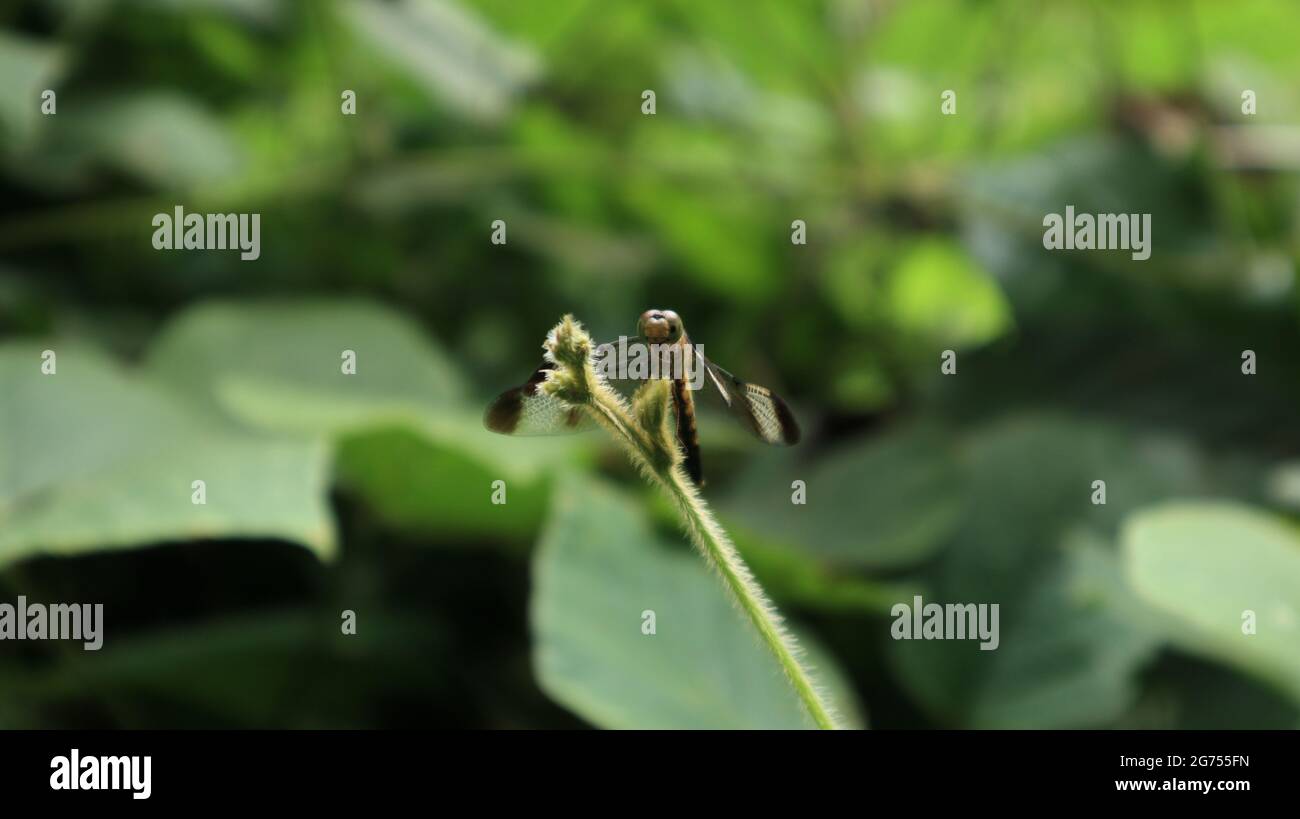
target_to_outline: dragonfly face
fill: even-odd
[[[684,337],[685,330],[680,318],[673,310],[648,310],[643,313],[638,321],[638,329],[639,335],[652,343],[676,343]]]
[[[592,352],[594,359],[623,354],[636,345],[669,345],[680,348],[681,367],[671,371],[666,367],[662,370],[673,382],[672,394],[676,419],[676,436],[684,454],[684,468],[697,484],[704,483],[695,420],[695,396],[700,394],[732,416],[757,438],[772,445],[792,445],[800,441],[800,430],[790,409],[778,395],[760,385],[745,383],[703,356],[702,348],[691,345],[680,317],[672,310],[647,310],[638,318],[638,337],[600,345]],[[539,389],[555,365],[544,361],[524,384],[504,392],[490,404],[485,414],[485,425],[490,431],[514,435],[547,435],[582,431],[596,426],[584,413]],[[637,377],[609,379],[614,386],[624,390],[637,383]]]

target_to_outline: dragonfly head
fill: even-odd
[[[638,332],[650,342],[659,343],[675,343],[682,337],[684,330],[680,317],[672,310],[651,309],[644,312],[638,322]]]

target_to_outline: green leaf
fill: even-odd
[[[924,592],[924,587],[917,581],[905,578],[887,581],[863,577],[856,572],[842,571],[832,566],[827,566],[804,552],[763,542],[761,538],[745,534],[738,534],[734,539],[739,550],[761,584],[774,597],[812,609],[855,613],[868,612],[881,615],[888,614],[896,602]]]
[[[984,344],[1005,332],[1010,324],[1010,309],[997,284],[966,253],[957,242],[938,238],[930,238],[918,242],[907,252],[893,272],[888,297],[893,319],[902,330],[930,338],[936,343],[960,347]]]
[[[335,540],[327,499],[328,456],[322,443],[255,435],[198,415],[146,380],[122,370],[89,349],[52,343],[57,356],[57,374],[42,374],[42,348],[25,344],[0,348],[0,383],[6,386],[0,409],[0,565],[40,553],[65,554],[172,540],[212,537],[274,537],[300,543],[325,558],[333,555]],[[193,481],[205,481],[206,504],[192,503]]]
[[[339,483],[362,494],[375,512],[385,520],[408,529],[426,531],[445,541],[485,535],[500,535],[531,541],[542,522],[550,487],[544,473],[524,475],[517,470],[504,470],[459,448],[428,440],[404,428],[389,428],[349,436],[340,443],[335,465]],[[492,503],[494,481],[503,480],[504,503]]]
[[[622,187],[623,200],[651,229],[665,251],[681,265],[691,285],[740,302],[757,302],[772,297],[781,280],[771,252],[779,238],[788,239],[788,223],[775,229],[761,202],[734,189],[734,172],[692,187],[663,178],[662,174],[641,173],[629,174]],[[678,156],[699,157],[698,147],[674,145]],[[652,159],[641,160],[642,166],[655,166]],[[716,150],[724,152],[728,146],[722,145]]]
[[[21,144],[34,135],[42,118],[41,107],[41,92],[52,87],[66,62],[62,47],[32,40],[6,32],[0,32],[0,75],[4,80],[0,85],[0,135],[4,136],[0,143]]]
[[[766,540],[785,544],[824,563],[857,567],[892,568],[917,563],[935,552],[956,527],[961,509],[959,473],[952,445],[933,429],[919,426],[880,438],[841,445],[830,455],[805,466],[796,462],[792,453],[774,450],[763,455],[720,504],[720,511],[740,530],[761,533]],[[806,487],[806,504],[792,503],[792,481],[803,480]]]
[[[982,652],[977,641],[897,641],[890,656],[905,685],[946,721],[973,728],[1018,728],[1073,727],[1101,724],[1118,716],[1137,696],[1135,670],[1151,660],[1158,644],[1149,616],[1126,597],[1113,552],[1079,534],[1068,541],[1061,560],[1034,574],[1032,583],[1017,597],[983,598],[943,592],[924,598],[924,603],[997,603],[1000,608],[998,649]]]
[[[902,683],[937,720],[966,727],[1080,727],[1110,724],[1132,705],[1137,693],[1136,674],[1151,660],[1160,640],[1154,617],[1125,587],[1112,543],[1123,515],[1148,503],[1202,489],[1205,468],[1195,453],[1176,439],[1137,434],[1119,427],[1050,415],[1030,414],[1000,419],[975,431],[960,452],[965,507],[942,557],[923,578],[930,590],[925,603],[999,604],[1001,639],[997,650],[981,651],[975,641],[890,641],[889,655]],[[1107,481],[1107,504],[1092,504],[1093,480]]]
[[[430,94],[464,116],[484,122],[494,122],[505,116],[522,90],[539,73],[537,56],[526,46],[503,39],[472,12],[456,3],[433,0],[403,0],[394,4],[365,0],[345,4],[342,8],[358,33],[370,41],[383,56],[402,66]]]
[[[240,171],[241,162],[235,144],[219,120],[188,98],[165,92],[140,92],[94,100],[74,109],[63,102],[40,146],[14,171],[41,183],[75,186],[96,170],[106,167],[126,174],[158,190],[187,191],[203,185],[217,186],[227,182]]]
[[[594,724],[610,728],[803,728],[812,725],[782,672],[700,557],[653,535],[641,510],[628,499],[599,483],[566,478],[556,490],[551,518],[534,559],[534,594],[531,605],[535,665],[541,686],[549,695]],[[856,708],[833,665],[808,646],[820,680],[834,692],[841,714],[853,723]],[[656,634],[642,634],[643,612],[655,612]]]
[[[468,400],[463,379],[449,357],[408,320],[384,307],[352,302],[309,301],[255,304],[209,303],[186,312],[169,324],[149,356],[149,369],[176,392],[203,403],[213,415],[272,433],[328,439],[337,446],[336,470],[341,483],[360,494],[384,519],[400,526],[424,530],[440,536],[496,534],[519,537],[534,533],[542,518],[547,477],[555,465],[583,448],[582,438],[513,438],[490,433],[482,426],[482,406]],[[492,505],[493,481],[507,480],[507,504]],[[356,353],[355,374],[343,374],[343,351]]]
[[[426,340],[423,333],[406,319],[389,310],[374,305],[324,301],[241,304],[214,302],[189,310],[172,321],[152,348],[147,365],[159,378],[189,396],[194,396],[246,424],[271,430],[335,434],[395,422],[420,423],[434,412],[463,407],[465,387],[450,359]],[[344,351],[356,353],[356,374],[343,373]]]
[[[1127,580],[1142,599],[1172,619],[1171,638],[1189,651],[1222,660],[1265,679],[1300,698],[1300,536],[1276,518],[1246,506],[1223,503],[1176,503],[1148,509],[1132,516],[1123,527],[1123,550]],[[1246,611],[1254,612],[1256,632],[1244,633]]]

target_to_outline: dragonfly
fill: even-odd
[[[697,486],[704,482],[695,411],[695,393],[701,393],[741,424],[753,436],[769,445],[797,445],[802,435],[796,420],[783,398],[766,387],[742,381],[704,356],[701,348],[690,341],[680,316],[672,310],[653,309],[643,312],[637,323],[638,335],[602,344],[593,349],[593,362],[599,371],[608,357],[620,355],[639,344],[658,351],[666,364],[639,375],[622,370],[617,379],[607,379],[621,389],[654,377],[671,379],[676,437],[684,456],[683,467]],[[585,431],[596,426],[587,414],[540,389],[556,365],[544,360],[525,383],[505,391],[489,404],[484,416],[485,427],[493,432],[510,435],[551,435]],[[668,366],[669,358],[681,366]]]

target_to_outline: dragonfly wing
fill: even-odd
[[[759,385],[744,382],[700,354],[699,359],[704,365],[708,383],[712,385],[712,390],[706,386],[699,392],[711,393],[716,391],[727,411],[739,420],[753,435],[766,443],[776,445],[793,445],[799,442],[801,433],[795,417],[781,397],[767,388]]]
[[[594,369],[607,383],[625,397],[630,399],[635,390],[647,380],[643,377],[632,378],[629,371],[629,357],[635,345],[644,345],[648,343],[643,337],[623,337],[597,346],[592,351],[592,361]]]
[[[570,406],[543,390],[541,386],[556,365],[544,361],[535,371],[526,383],[504,392],[491,402],[484,415],[484,423],[487,429],[502,434],[522,436],[552,435],[579,432],[595,428],[595,423],[579,408]]]
[[[484,416],[485,426],[491,431],[509,435],[528,436],[566,434],[594,429],[596,425],[587,414],[546,393],[541,386],[556,365],[545,360],[534,372],[525,384],[503,392],[489,406]],[[592,363],[598,374],[602,374],[611,386],[629,397],[640,381],[624,377],[624,368],[619,366],[619,352],[620,342],[630,345],[645,341],[638,336],[597,345],[592,352]]]

